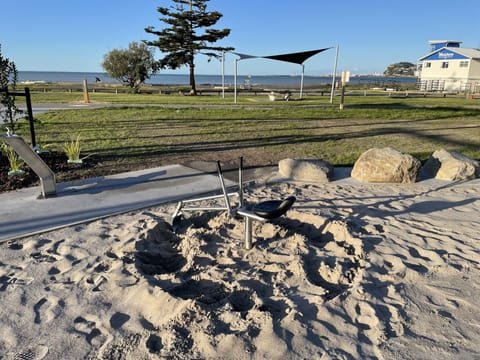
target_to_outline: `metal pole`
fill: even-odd
[[[243,207],[244,203],[243,198],[243,178],[242,174],[243,168],[243,157],[244,156],[240,157],[239,172],[239,177],[238,181],[239,189],[239,206],[242,207]]]
[[[225,98],[225,79],[224,81],[225,74],[225,70],[224,65],[225,61],[225,53],[222,49],[222,98]]]
[[[227,210],[228,210],[229,216],[232,215],[230,202],[229,199],[225,184],[224,182],[223,175],[220,163],[220,161],[217,161],[217,169],[220,181],[220,182],[224,197]]]
[[[36,139],[34,125],[34,121],[32,108],[31,101],[30,91],[28,87],[24,88],[26,100],[27,111],[29,122],[30,129],[31,143],[32,148],[36,148]]]
[[[336,49],[336,53],[334,67],[332,82],[331,94],[330,99],[330,103],[333,103],[333,100],[335,88],[335,83],[337,67],[339,50],[339,45],[337,45]]]
[[[345,84],[342,80],[341,91],[341,98],[339,106],[339,109],[342,110],[344,109],[344,105],[345,89]]]
[[[235,59],[234,76],[234,103],[237,103],[237,75],[238,59]]]
[[[249,217],[245,217],[245,248],[248,250],[252,248],[252,221]]]
[[[301,100],[303,95],[304,78],[304,68],[305,68],[304,64],[301,64],[302,68],[301,80],[300,97]]]

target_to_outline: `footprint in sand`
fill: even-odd
[[[163,348],[162,339],[158,336],[154,334],[151,334],[147,340],[146,342],[146,346],[149,350],[150,353],[159,353],[162,349]]]
[[[390,337],[398,337],[403,335],[404,333],[404,327],[402,323],[402,318],[397,307],[390,305],[387,306],[387,307],[391,315],[387,324],[387,336]]]
[[[108,339],[107,335],[104,334],[97,326],[96,322],[92,320],[89,320],[81,316],[74,319],[74,329],[79,333],[85,336],[86,341],[90,344],[94,346],[100,346],[106,343]]]
[[[110,319],[110,326],[114,329],[119,329],[131,319],[130,315],[124,313],[118,312],[117,311]]]
[[[92,286],[92,291],[95,292],[103,291],[105,289],[105,285],[108,281],[107,277],[101,274],[93,274],[93,275],[89,277],[86,279],[86,283]]]
[[[325,289],[326,293],[323,297],[327,300],[331,300],[345,292],[353,286],[357,277],[361,277],[363,263],[365,258],[362,241],[354,236],[348,223],[335,220],[330,222],[326,222],[322,232],[320,246],[312,249],[309,253],[303,256],[303,266],[306,278],[311,284]]]
[[[34,323],[38,324],[44,322],[48,322],[60,316],[63,312],[65,305],[64,301],[52,296],[53,297],[43,298],[36,303],[33,308],[35,315]]]
[[[355,318],[355,322],[359,325],[358,327],[360,334],[361,332],[365,333],[368,338],[374,341],[381,342],[383,339],[383,333],[379,327],[380,321],[373,307],[369,303],[365,302],[359,302],[355,307],[356,314]]]
[[[138,358],[137,353],[139,345],[142,339],[142,335],[134,333],[121,337],[120,339],[108,344],[96,354],[95,359],[134,359]]]
[[[19,250],[23,249],[23,244],[15,242],[11,242],[8,244],[8,248],[12,250]]]
[[[31,254],[30,253],[30,257],[34,259],[34,261],[38,263],[44,262],[48,262],[50,263],[58,261],[56,260],[58,259],[50,254],[43,252],[35,252]]]
[[[102,261],[96,266],[95,267],[93,271],[95,273],[92,278],[93,280],[93,284],[96,284],[92,291],[100,291],[104,290],[103,285],[109,280],[107,274],[111,271],[112,267],[112,265],[110,261]]]
[[[49,251],[51,254],[58,255],[64,255],[66,254],[65,250],[66,246],[61,245],[65,243],[65,238],[54,243],[53,245]]]
[[[0,292],[4,291],[10,286],[21,286],[30,285],[34,280],[34,278],[17,276],[13,273],[10,273],[12,274],[0,276]]]
[[[376,256],[374,260],[378,260],[378,263],[383,264],[383,268],[386,272],[385,278],[389,280],[397,276],[401,278],[405,277],[406,269],[407,269],[404,263],[400,257],[396,255],[392,255],[383,253],[385,254],[381,254],[381,258]]]
[[[186,264],[187,260],[182,255],[176,247],[182,241],[179,237],[171,232],[168,228],[168,224],[160,221],[156,226],[146,232],[145,237],[136,243],[136,250],[135,257],[136,265],[142,274],[153,275],[170,273],[174,273],[181,269]]]
[[[219,302],[229,295],[228,289],[225,288],[223,284],[209,280],[201,280],[197,281],[191,279],[169,290],[169,293],[174,296],[184,299],[194,299],[201,303],[208,305],[211,305]],[[240,303],[240,300],[236,302]]]
[[[48,353],[49,350],[47,346],[42,345],[38,345],[36,346],[28,349],[20,353],[18,353],[13,356],[13,360],[40,360],[45,358]]]

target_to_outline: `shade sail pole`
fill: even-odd
[[[238,59],[235,59],[234,70],[234,103],[237,103],[237,75]]]
[[[335,88],[335,84],[337,67],[339,50],[339,46],[337,43],[336,49],[336,53],[334,65],[333,75],[332,82],[332,86],[330,99],[330,103],[333,103],[333,100]]]
[[[302,99],[303,95],[304,77],[304,71],[305,67],[304,64],[301,64],[302,68],[301,79],[300,96],[300,99]]]

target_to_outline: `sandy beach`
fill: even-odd
[[[265,224],[254,223],[254,249],[243,249],[243,221],[223,214],[195,213],[187,216],[175,234],[164,220],[174,211],[175,204],[142,210],[0,244],[0,358],[11,359],[382,359],[480,359],[480,312],[477,307],[480,296],[480,183],[478,179],[464,182],[424,181],[413,184],[367,184],[351,180],[321,184],[259,181],[246,189],[245,200],[256,201],[296,196],[297,201],[286,216]]]

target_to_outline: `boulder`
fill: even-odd
[[[373,148],[368,150],[361,155],[354,165],[351,176],[359,181],[368,182],[399,183],[411,183],[415,182],[418,176],[421,165],[419,160],[408,154],[404,154],[392,148],[388,147],[386,148]]]
[[[321,182],[329,182],[333,174],[334,169],[332,165],[325,161],[320,159],[309,158],[305,159],[292,159],[288,158],[279,161],[279,175],[300,181]]]
[[[434,152],[427,162],[423,165],[421,172],[422,177],[433,178],[449,181],[467,180],[477,178],[475,177],[480,177],[480,163],[458,152],[449,150],[442,149]]]

